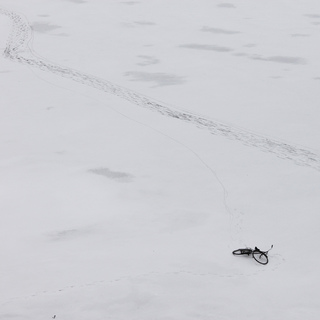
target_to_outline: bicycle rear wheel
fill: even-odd
[[[264,253],[259,251],[254,251],[253,254],[253,258],[259,263],[265,265],[268,263],[268,258],[267,254]]]
[[[250,250],[252,249],[236,249],[238,250],[234,250],[232,253],[235,255],[243,255],[245,254],[250,255],[252,251]]]

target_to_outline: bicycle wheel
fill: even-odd
[[[268,258],[267,254],[264,253],[259,251],[254,251],[253,254],[253,258],[259,263],[265,265],[268,263]]]
[[[236,249],[238,250],[234,250],[232,253],[235,255],[243,255],[245,254],[250,255],[252,251],[250,250],[252,249]]]

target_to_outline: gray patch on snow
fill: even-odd
[[[235,53],[232,55],[241,57],[244,56],[248,56],[248,54],[240,52],[239,53]]]
[[[131,71],[132,72],[127,72],[126,71],[125,76],[130,76],[134,78],[130,81],[154,82],[155,82],[157,87],[158,86],[164,86],[177,85],[181,84],[185,82],[185,77],[179,76],[173,74],[161,73],[149,73],[145,72]]]
[[[138,4],[141,2],[133,1],[127,1],[123,2],[120,3],[127,5],[133,5]]]
[[[251,59],[256,60],[266,61],[279,63],[292,64],[297,64],[303,65],[301,64],[306,64],[306,60],[302,58],[298,57],[293,57],[279,56],[263,57],[258,55],[255,55],[251,56]]]
[[[320,14],[306,14],[303,16],[309,17],[307,18],[320,19]]]
[[[93,233],[92,227],[85,227],[87,228],[73,229],[67,229],[55,232],[52,233],[48,235],[50,241],[66,241],[85,236],[85,235],[89,235]]]
[[[86,1],[82,0],[63,0],[66,1],[76,3],[86,3]]]
[[[75,235],[80,232],[76,229],[72,229],[68,230],[65,230],[57,232],[49,236],[53,240],[65,240],[75,236]]]
[[[142,27],[148,27],[156,25],[156,23],[149,21],[133,21],[135,22],[132,22],[128,23],[130,22],[121,23],[121,25],[123,25],[125,27],[133,28],[141,26]]]
[[[307,37],[311,35],[308,34],[291,34],[292,37]]]
[[[155,64],[159,63],[159,60],[156,58],[151,56],[143,55],[139,55],[138,57],[144,61],[141,62],[137,64],[141,66],[146,66]]]
[[[219,46],[215,45],[211,45],[195,44],[184,44],[186,45],[181,45],[178,47],[184,48],[200,50],[214,51],[219,52],[228,52],[233,51],[233,49],[226,47]]]
[[[235,8],[235,5],[231,3],[220,3],[222,4],[218,4],[217,7],[224,8]]]
[[[156,25],[156,23],[148,21],[136,21],[133,23],[140,25],[147,26],[151,26]]]
[[[60,230],[47,234],[49,241],[66,241],[78,238],[85,236],[88,236],[97,234],[97,229],[95,225],[89,225],[82,227],[78,228],[66,229]]]
[[[258,46],[254,43],[249,43],[243,46],[249,48],[250,48]]]
[[[227,30],[219,28],[215,28],[204,26],[201,30],[201,31],[206,32],[208,32],[216,34],[225,34],[229,35],[241,33],[238,31]]]
[[[60,155],[60,156],[66,154],[66,150],[59,150],[61,151],[56,151],[55,154]],[[49,110],[55,107],[50,107],[46,109]]]
[[[55,25],[51,25],[50,23],[40,22],[36,22],[31,25],[32,29],[37,32],[44,33],[48,32],[61,28],[61,26]]]
[[[110,169],[101,167],[102,168],[97,168],[88,170],[89,173],[91,173],[103,176],[113,180],[115,180],[119,182],[129,182],[132,180],[133,176],[133,175],[123,172],[111,171]]]

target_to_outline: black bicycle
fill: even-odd
[[[247,248],[234,250],[232,253],[235,255],[252,255],[253,258],[259,263],[265,265],[268,263],[268,252],[273,248],[273,244],[270,249],[267,251],[262,251],[256,247],[254,248],[256,249]]]

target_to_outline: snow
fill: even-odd
[[[137,1],[27,0],[2,0],[0,6],[0,50],[7,53],[0,56],[0,173],[1,211],[0,319],[71,319],[241,319],[318,319],[320,306],[318,300],[320,260],[317,256],[319,237],[320,130],[319,123],[319,50],[320,6],[317,0],[254,2],[247,0],[225,2],[213,0],[141,0]],[[232,250],[248,246],[268,250],[273,243],[268,266],[259,265],[252,258],[232,256]]]

